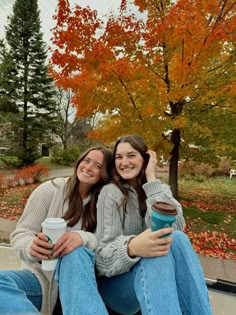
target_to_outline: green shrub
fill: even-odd
[[[6,167],[9,168],[20,168],[21,166],[21,162],[18,157],[14,156],[1,156],[1,160]]]
[[[34,165],[37,160],[40,156],[37,152],[32,150],[33,149],[29,149],[26,151],[22,152],[18,154],[18,156],[20,163],[20,168],[24,167],[25,166],[30,166]]]
[[[20,153],[16,155],[18,156],[1,156],[1,160],[7,168],[15,168],[19,169],[27,165],[27,166],[34,165],[36,161],[39,157],[38,153],[30,152],[26,153]]]
[[[52,157],[51,159],[53,163],[57,163],[61,165],[72,166],[73,164],[78,158],[81,154],[82,150],[80,149],[82,148],[77,145],[72,145],[66,149],[56,148],[53,151]]]

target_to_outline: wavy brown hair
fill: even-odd
[[[144,160],[142,168],[137,178],[137,187],[135,188],[137,192],[140,207],[139,208],[140,214],[143,218],[145,215],[147,210],[146,201],[146,195],[142,187],[143,184],[147,182],[145,171],[149,159],[149,155],[147,153],[148,148],[143,138],[138,135],[130,134],[131,135],[126,135],[118,138],[118,139],[114,145],[113,152],[112,162],[113,166],[113,181],[118,187],[122,191],[124,198],[123,202],[121,206],[123,206],[124,212],[126,211],[126,206],[128,199],[128,189],[121,184],[127,183],[127,181],[125,180],[117,173],[115,165],[115,159],[117,147],[120,143],[128,143],[136,150],[140,153]],[[123,218],[126,216],[124,214]]]
[[[73,175],[69,179],[65,187],[65,197],[64,202],[68,200],[69,202],[68,210],[63,217],[67,222],[68,220],[67,226],[74,226],[81,218],[82,222],[82,230],[94,232],[97,223],[96,208],[96,204],[99,192],[103,186],[111,180],[112,156],[111,150],[103,146],[95,146],[90,148],[80,156],[80,158],[75,162]],[[101,169],[101,178],[99,182],[92,187],[90,192],[91,196],[91,200],[87,205],[83,206],[83,201],[79,193],[79,180],[77,176],[77,169],[79,165],[84,159],[88,154],[89,152],[94,150],[99,151],[103,153],[104,159]]]

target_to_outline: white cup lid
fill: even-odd
[[[66,223],[64,219],[60,218],[47,218],[43,221],[42,226],[43,228],[54,229],[59,229],[64,228],[66,227]]]

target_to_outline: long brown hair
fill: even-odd
[[[111,178],[112,158],[112,154],[111,150],[103,146],[95,146],[90,148],[80,156],[80,158],[75,162],[74,167],[74,173],[69,179],[65,187],[65,197],[64,202],[68,199],[69,203],[68,209],[63,218],[68,221],[67,226],[74,226],[82,218],[82,229],[86,231],[94,232],[97,223],[96,208],[96,204],[99,192],[104,185],[109,182]],[[77,169],[79,165],[84,159],[88,154],[89,152],[94,150],[102,152],[104,156],[104,160],[101,169],[101,178],[99,182],[92,186],[90,193],[91,195],[91,200],[87,205],[83,206],[83,201],[79,193],[79,180],[77,176]]]
[[[137,185],[136,189],[138,197],[140,207],[139,208],[140,214],[143,218],[145,215],[147,210],[146,201],[146,195],[142,187],[143,184],[147,182],[145,171],[149,158],[149,156],[147,153],[148,148],[144,141],[144,139],[138,135],[130,134],[131,135],[126,135],[119,138],[114,145],[113,152],[112,162],[113,166],[113,181],[123,193],[124,197],[123,203],[122,203],[124,211],[125,212],[128,199],[128,189],[122,185],[127,182],[117,173],[115,165],[115,159],[117,147],[120,143],[128,143],[136,150],[141,154],[144,160],[141,170],[137,178]]]

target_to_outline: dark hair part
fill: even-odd
[[[97,223],[96,208],[96,204],[99,192],[103,186],[111,180],[111,174],[112,154],[111,150],[102,146],[95,146],[90,148],[80,156],[80,158],[75,162],[73,175],[69,179],[65,187],[65,197],[64,202],[68,199],[69,203],[68,209],[63,218],[68,221],[67,226],[74,226],[82,218],[82,230],[94,232]],[[79,165],[89,153],[94,150],[102,152],[104,156],[104,160],[101,169],[101,177],[100,181],[91,188],[91,200],[87,205],[83,206],[83,201],[79,193],[79,180],[77,176],[77,169]]]
[[[149,156],[147,153],[148,148],[143,138],[139,136],[134,134],[129,134],[131,135],[126,135],[119,138],[118,139],[115,144],[113,149],[113,153],[112,162],[114,167],[113,168],[113,182],[117,185],[124,195],[124,200],[122,204],[124,207],[124,211],[125,211],[128,198],[128,190],[121,184],[126,182],[127,181],[120,177],[116,170],[115,165],[115,158],[118,145],[122,143],[128,143],[136,150],[141,154],[144,160],[144,162],[141,170],[137,178],[137,185],[136,189],[138,197],[140,208],[140,214],[143,218],[145,215],[147,210],[146,201],[146,195],[142,187],[143,184],[147,182],[146,178],[145,171],[149,158]]]

